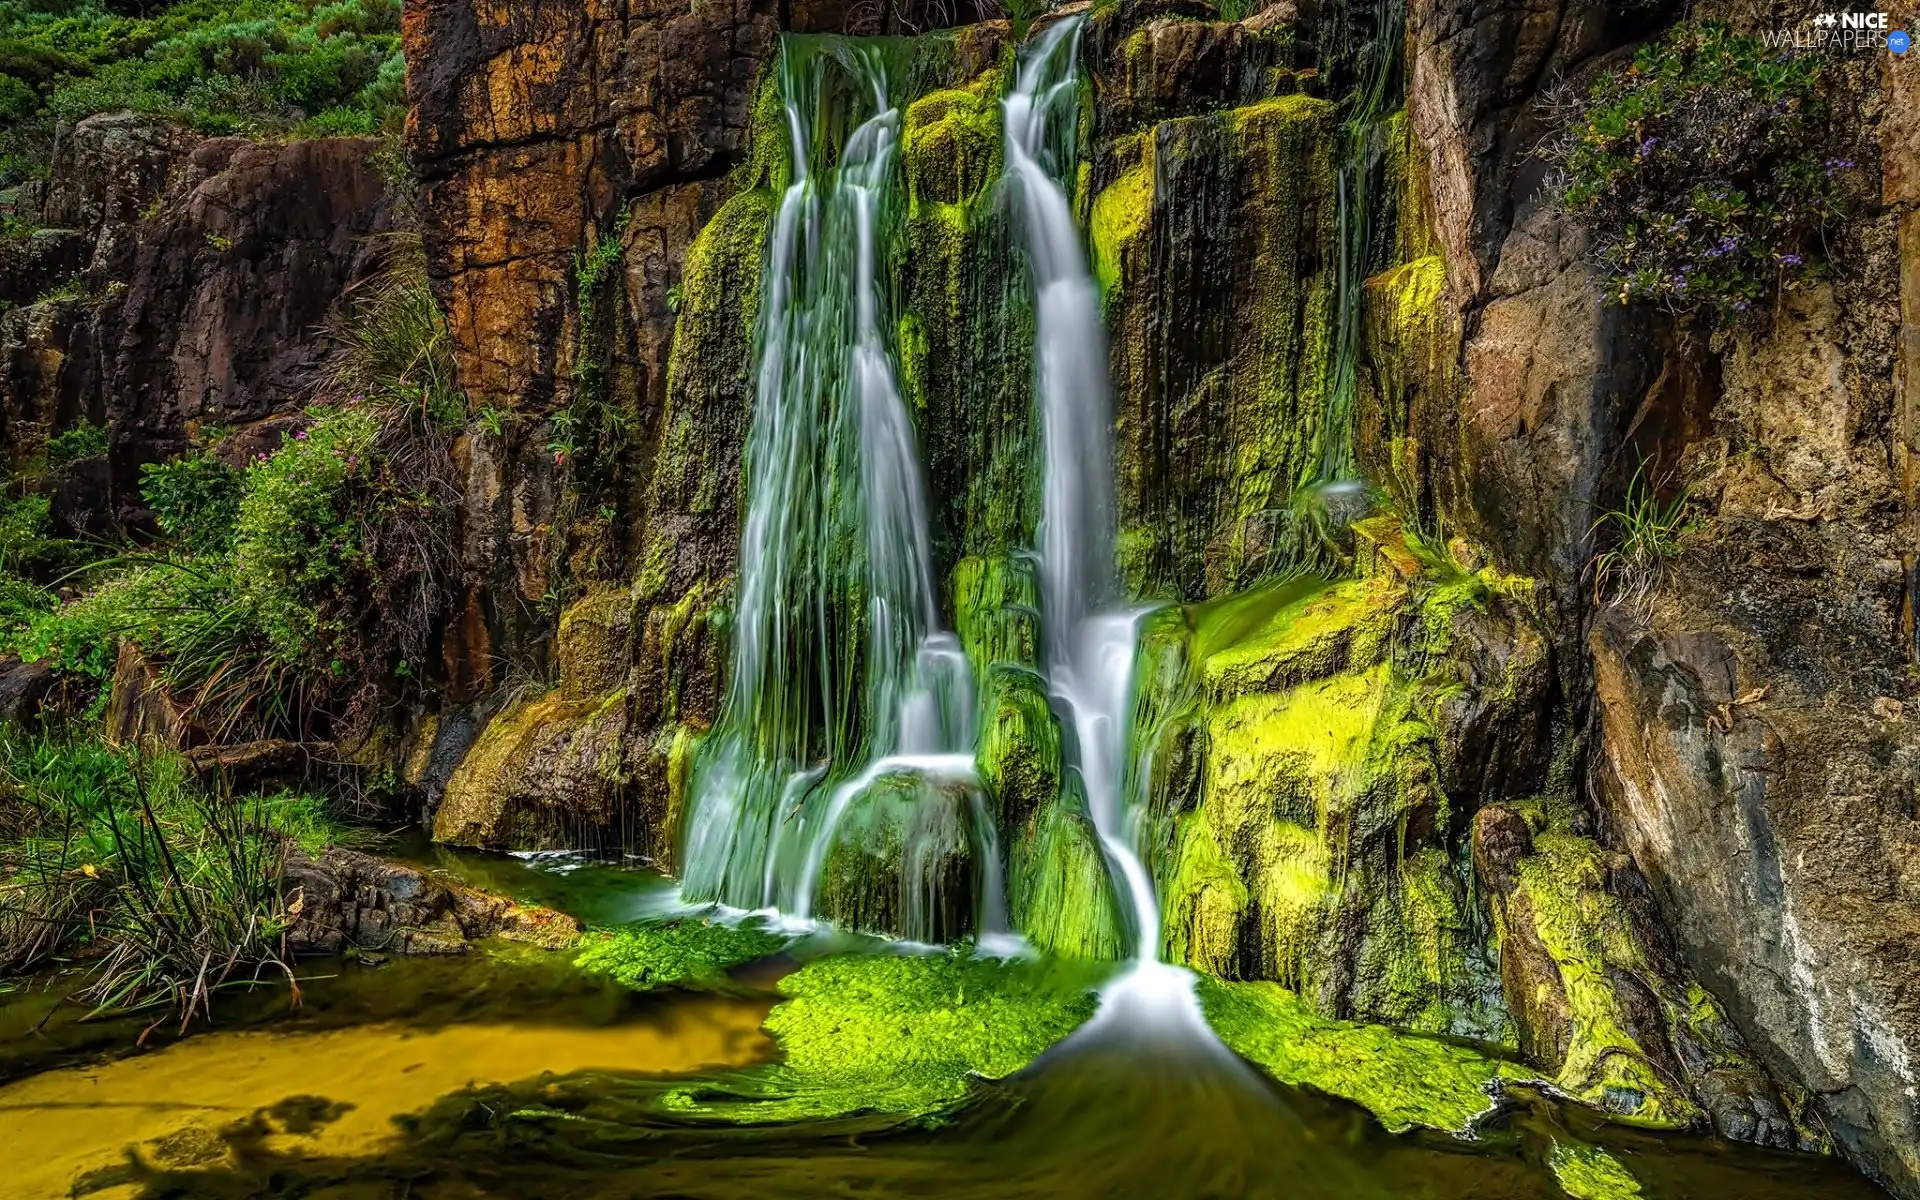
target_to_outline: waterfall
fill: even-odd
[[[1021,58],[1015,87],[1005,100],[1006,169],[1017,188],[1021,228],[1036,294],[1035,379],[1043,435],[1044,475],[1039,557],[1045,667],[1052,697],[1075,733],[1070,754],[1111,874],[1124,886],[1139,960],[1156,959],[1161,922],[1152,882],[1137,850],[1138,812],[1126,801],[1127,753],[1138,614],[1111,608],[1119,592],[1113,553],[1117,531],[1107,347],[1097,288],[1063,182],[1074,164],[1078,117],[1080,19],[1069,17],[1047,28]]]
[[[973,784],[974,704],[970,671],[957,639],[941,624],[934,582],[926,497],[914,431],[898,387],[881,282],[896,199],[901,118],[881,46],[837,39],[782,40],[778,72],[792,167],[769,237],[756,335],[757,367],[754,413],[743,468],[747,492],[728,687],[721,715],[697,762],[683,834],[683,891],[688,898],[810,917],[836,831],[860,791],[891,775],[925,782]],[[1000,887],[992,831],[974,830],[985,875],[988,889]],[[907,847],[902,872],[925,868],[916,847]],[[1001,911],[995,896],[983,902],[984,925]],[[857,120],[837,147],[826,143],[838,129]],[[910,893],[910,912],[926,907]]]

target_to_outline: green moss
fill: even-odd
[[[1549,1165],[1562,1189],[1571,1200],[1633,1200],[1643,1195],[1639,1183],[1614,1156],[1597,1147],[1555,1139],[1549,1159]]]
[[[977,676],[988,671],[993,664],[1037,665],[1038,623],[1038,586],[1030,561],[1004,555],[976,556],[963,557],[952,569],[948,588],[955,629]]]
[[[1225,854],[1211,824],[1196,815],[1180,821],[1171,883],[1161,883],[1163,902],[1163,956],[1219,978],[1234,978],[1240,974],[1239,943],[1251,896],[1236,863]]]
[[[1398,1132],[1417,1126],[1465,1132],[1494,1108],[1495,1097],[1502,1085],[1531,1080],[1532,1073],[1450,1043],[1398,1033],[1382,1027],[1332,1021],[1316,1015],[1306,1001],[1272,982],[1226,983],[1203,979],[1198,990],[1208,1019],[1225,1043],[1284,1083],[1309,1086],[1353,1101],[1371,1110],[1388,1130]]]
[[[1197,646],[1204,659],[1204,680],[1209,695],[1236,695],[1345,671],[1364,669],[1382,660],[1391,644],[1397,614],[1407,606],[1407,590],[1388,578],[1350,580],[1323,589],[1312,583],[1292,582],[1206,606],[1196,617]]]
[[[1041,808],[1017,837],[1011,851],[1010,893],[1012,922],[1039,950],[1069,958],[1108,961],[1127,957],[1127,942],[1115,892],[1094,831],[1087,819],[1063,798],[1056,798]]]
[[[1027,668],[1001,663],[989,668],[984,679],[982,703],[983,722],[977,754],[978,773],[994,794],[1001,828],[1021,828],[1032,814],[1058,796],[1062,779],[1060,729],[1039,676]]]
[[[950,89],[933,92],[912,103],[907,110],[902,153],[911,207],[927,202],[962,206],[982,195],[1001,170],[1002,141],[999,103],[981,85],[971,89]]]
[[[1700,1110],[1685,1094],[1666,1080],[1628,1029],[1611,975],[1615,972],[1644,973],[1649,969],[1623,904],[1606,890],[1606,867],[1602,851],[1590,840],[1565,833],[1545,831],[1534,838],[1534,853],[1519,861],[1517,892],[1526,899],[1534,933],[1555,965],[1565,998],[1570,1037],[1554,1082],[1570,1095],[1618,1112],[1624,1119],[1655,1126],[1685,1126],[1700,1117]]]
[[[788,938],[755,925],[730,926],[686,920],[632,926],[586,934],[573,963],[578,969],[609,976],[625,986],[642,992],[672,987],[709,988],[726,986],[729,968],[776,954],[787,944]]]
[[[1105,977],[1103,968],[1052,961],[1002,961],[955,954],[939,956],[846,956],[815,961],[780,982],[784,1000],[766,1019],[765,1028],[782,1046],[783,1062],[737,1075],[720,1088],[682,1091],[668,1098],[668,1107],[684,1113],[750,1123],[829,1118],[865,1112],[895,1114],[938,1120],[967,1101],[979,1078],[999,1079],[1019,1071],[1093,1015],[1096,1002],[1092,990]]]
[[[690,793],[693,769],[705,733],[682,724],[674,726],[668,736],[665,806],[658,832],[654,840],[656,861],[663,869],[674,869],[675,848],[681,843],[677,835]]]
[[[1128,245],[1145,232],[1151,225],[1154,205],[1153,173],[1149,164],[1137,163],[1097,194],[1093,202],[1089,234],[1092,250],[1094,272],[1103,294],[1110,294],[1119,286],[1122,276],[1122,255]]]

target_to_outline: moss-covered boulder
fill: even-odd
[[[1573,832],[1570,805],[1531,800],[1481,809],[1473,825],[1473,858],[1495,922],[1502,977],[1524,1053],[1552,1070],[1556,1088],[1629,1121],[1657,1126],[1691,1125],[1708,1114],[1725,1134],[1744,1140],[1791,1147],[1797,1140],[1794,1124],[1771,1083],[1713,997],[1694,980],[1668,943],[1653,906],[1651,892],[1628,857]]]
[[[1010,851],[1010,913],[1014,926],[1038,949],[1066,958],[1111,961],[1127,958],[1133,945],[1119,907],[1119,896],[1092,824],[1070,794],[1051,798],[1015,830]]]
[[[497,849],[571,848],[613,834],[619,815],[623,785],[623,742],[629,726],[627,695],[623,690],[605,696],[573,699],[559,688],[535,698],[516,700],[492,718],[452,775],[433,815],[432,830],[435,841]]]
[[[817,885],[815,912],[840,927],[930,943],[956,941],[975,927],[975,873],[976,815],[986,812],[968,784],[902,773],[883,775],[850,797],[834,829]]]
[[[1161,831],[1158,860],[1166,954],[1222,979],[1274,979],[1312,998],[1324,1013],[1425,1031],[1499,1038],[1507,1021],[1458,839],[1466,806],[1485,789],[1503,787],[1500,762],[1517,754],[1502,740],[1544,686],[1545,651],[1515,583],[1436,562],[1429,568],[1392,524],[1375,524],[1360,541],[1379,550],[1366,575],[1332,584],[1295,579],[1157,616],[1149,633],[1151,671],[1142,674],[1139,728]]]

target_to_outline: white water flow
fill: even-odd
[[[1018,188],[1024,242],[1036,291],[1036,377],[1045,457],[1039,562],[1046,667],[1051,695],[1074,729],[1074,760],[1103,852],[1129,903],[1137,957],[1145,964],[1157,958],[1160,918],[1152,881],[1137,851],[1138,815],[1127,802],[1127,753],[1138,613],[1111,608],[1119,592],[1113,554],[1117,525],[1110,430],[1112,415],[1105,331],[1082,237],[1062,182],[1072,168],[1077,134],[1081,21],[1072,17],[1053,24],[1023,54],[1014,90],[1005,99],[1006,161]]]
[[[880,284],[888,217],[896,186],[901,113],[889,95],[885,60],[876,48],[843,43],[825,51],[788,42],[781,51],[781,91],[791,143],[792,179],[777,212],[764,271],[755,410],[747,457],[748,495],[728,694],[720,720],[696,769],[686,828],[682,886],[690,898],[810,917],[836,830],[857,794],[886,775],[912,775],[928,783],[973,783],[974,703],[970,668],[958,641],[941,623],[934,583],[926,496],[914,432],[897,384]],[[814,168],[814,120],[844,75],[864,115],[822,169]],[[1003,889],[992,830],[975,827],[982,933],[1005,929]],[[854,663],[864,663],[860,681],[849,679]]]

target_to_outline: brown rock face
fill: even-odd
[[[689,10],[632,0],[601,0],[582,6],[508,6],[464,0],[409,0],[403,21],[413,100],[409,146],[425,185],[426,236],[461,353],[463,381],[477,404],[541,408],[553,398],[564,359],[572,255],[593,237],[609,229],[628,200],[666,187],[716,178],[732,167],[744,141],[755,77],[776,31],[772,0],[743,0]]]
[[[266,146],[235,138],[200,139],[146,118],[117,114],[85,119],[63,136],[42,220],[75,226],[9,287],[45,287],[53,263],[85,258],[75,297],[21,307],[0,317],[0,430],[13,454],[29,453],[48,432],[83,419],[110,426],[114,434],[106,461],[82,460],[54,482],[56,524],[101,534],[139,516],[138,467],[183,451],[193,424],[247,424],[303,403],[328,347],[320,328],[347,288],[377,268],[392,214],[387,186],[372,162],[373,139],[325,139]]]
[[[1726,357],[1712,438],[1693,446],[1695,488],[1710,516],[1673,562],[1645,613],[1615,607],[1600,614],[1590,638],[1604,739],[1601,778],[1613,817],[1662,898],[1678,939],[1772,1065],[1807,1089],[1841,1143],[1901,1188],[1920,1186],[1920,1119],[1912,1103],[1913,1055],[1920,1046],[1920,973],[1911,949],[1920,933],[1920,827],[1912,800],[1920,786],[1920,737],[1913,720],[1907,521],[1881,418],[1891,401],[1882,326],[1839,321],[1843,303],[1869,311],[1875,259],[1862,280],[1789,298],[1768,335],[1741,338]]]
[[[1912,123],[1897,99],[1912,87],[1912,64],[1842,65],[1834,75],[1883,147],[1882,212],[1861,211],[1834,246],[1832,285],[1783,294],[1766,332],[1726,336],[1684,352],[1666,319],[1604,306],[1582,263],[1585,233],[1539,200],[1539,169],[1524,158],[1539,134],[1533,101],[1547,77],[1562,72],[1577,86],[1646,33],[1633,17],[1578,3],[1469,5],[1429,0],[1411,6],[1409,104],[1449,291],[1446,319],[1412,314],[1391,301],[1436,290],[1370,284],[1370,341],[1397,351],[1379,381],[1393,435],[1362,449],[1412,482],[1408,492],[1493,549],[1499,560],[1547,579],[1557,597],[1557,669],[1575,720],[1595,697],[1591,768],[1607,814],[1598,828],[1629,852],[1671,925],[1675,951],[1725,1005],[1727,1016],[1790,1092],[1802,1089],[1844,1150],[1906,1195],[1920,1193],[1920,1131],[1912,1098],[1920,994],[1910,946],[1920,928],[1913,803],[1920,743],[1914,732],[1912,382],[1918,342],[1909,331],[1919,307]],[[1595,550],[1589,531],[1643,456],[1689,485],[1695,529],[1657,573],[1644,607],[1595,606],[1580,574]],[[1522,844],[1511,821],[1487,817],[1476,845],[1480,876],[1502,892]],[[1524,933],[1507,967],[1532,977]],[[1554,1029],[1552,987],[1530,1025]]]

